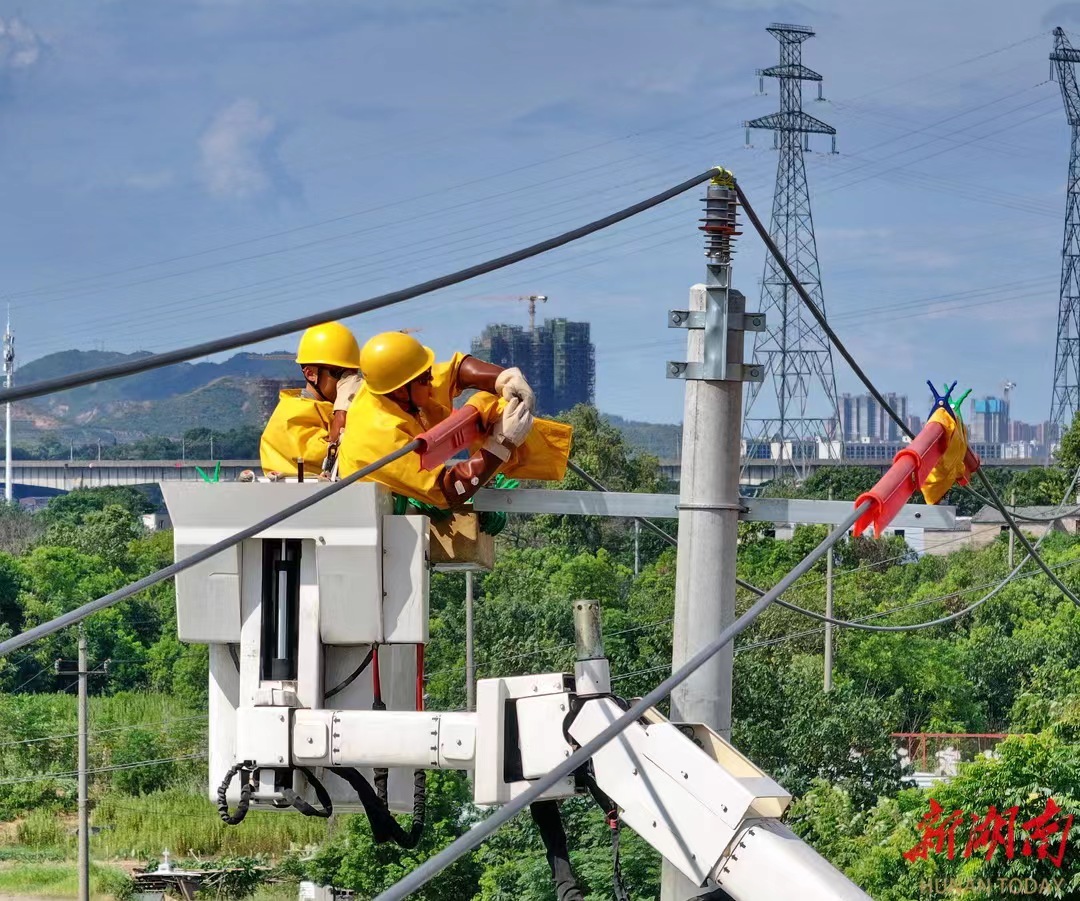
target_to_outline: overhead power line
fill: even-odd
[[[855,360],[800,282],[754,211],[742,189],[736,180],[735,187],[739,201],[769,251],[783,271],[796,293],[829,338],[833,345],[881,407],[909,439],[916,436],[903,419],[889,403]],[[1063,594],[1080,608],[1080,598],[1063,583],[1041,557],[1018,525],[981,468],[975,473],[994,506],[1001,512],[1004,519],[1030,556]]]
[[[242,333],[120,363],[91,369],[58,378],[42,380],[0,392],[0,403],[8,403],[148,371],[283,336],[326,321],[350,317],[399,303],[497,270],[567,244],[615,224],[662,203],[710,179],[721,170],[714,167],[651,197],[573,230],[499,257],[410,287],[351,304]]]
[[[37,640],[81,621],[94,613],[112,606],[150,587],[217,555],[246,539],[251,538],[345,488],[386,465],[418,449],[421,441],[414,439],[396,450],[336,482],[332,482],[303,499],[229,536],[114,592],[90,602],[0,643],[0,657]]]
[[[420,888],[459,858],[480,845],[493,833],[547,791],[587,762],[602,748],[659,703],[703,665],[747,628],[785,591],[816,563],[848,530],[859,516],[869,508],[869,501],[860,505],[774,587],[756,602],[712,642],[700,650],[681,668],[663,681],[628,710],[544,776],[533,782],[526,790],[378,896],[374,901],[400,901]]]

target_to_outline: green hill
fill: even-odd
[[[239,426],[262,424],[282,384],[298,384],[298,367],[285,352],[270,354],[241,353],[221,362],[184,363],[125,378],[97,383],[14,405],[14,430],[16,444],[30,448],[47,435],[64,442],[84,443],[98,441],[120,444],[153,435],[178,436],[190,428],[203,427],[225,431]],[[63,377],[82,370],[142,358],[147,352],[127,353],[73,350],[41,357],[19,368],[15,379],[21,384]]]

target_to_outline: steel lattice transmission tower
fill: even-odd
[[[1061,433],[1070,426],[1080,407],[1080,95],[1074,65],[1080,61],[1080,52],[1072,47],[1061,27],[1054,29],[1054,49],[1050,56],[1060,87],[1067,118],[1071,128],[1071,147],[1066,199],[1066,214],[1062,250],[1062,261],[1052,400],[1050,421]],[[1047,436],[1048,443],[1054,436]]]
[[[747,456],[762,456],[769,441],[780,441],[780,457],[790,462],[797,475],[802,475],[803,465],[817,455],[817,438],[825,436],[838,440],[828,444],[830,457],[842,455],[842,439],[831,347],[824,333],[805,309],[777,262],[766,252],[760,309],[766,316],[766,331],[757,334],[753,358],[765,366],[765,381],[748,385],[746,404]],[[763,85],[765,76],[780,80],[780,111],[745,123],[748,145],[750,129],[771,129],[779,153],[770,234],[819,309],[825,310],[803,154],[809,147],[809,134],[830,134],[834,153],[836,129],[802,111],[802,81],[817,81],[820,101],[822,76],[801,64],[801,44],[815,34],[811,27],[772,23],[767,29],[780,43],[780,64],[757,72]],[[771,382],[776,392],[777,416],[753,419],[750,415],[765,384]],[[814,398],[817,416],[810,411],[810,399]]]

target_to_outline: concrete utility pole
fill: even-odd
[[[78,763],[78,827],[77,846],[78,856],[77,869],[79,901],[90,901],[89,881],[90,839],[88,791],[88,676],[108,673],[108,661],[99,669],[89,670],[87,642],[83,626],[78,627],[77,683]],[[63,667],[63,661],[57,659],[54,665],[57,675],[71,675],[72,671]]]
[[[474,711],[476,707],[476,677],[474,652],[473,572],[465,571],[465,604],[466,626],[466,707],[467,711]]]
[[[686,379],[672,666],[678,668],[734,621],[736,594],[735,570],[740,504],[739,488],[744,380],[761,380],[761,367],[743,364],[744,329],[763,330],[764,316],[744,313],[745,298],[730,287],[731,237],[736,234],[736,198],[733,178],[725,174],[708,186],[702,230],[706,233],[707,284],[692,287],[689,311],[670,311],[669,327],[688,328],[688,361],[668,363],[668,377]],[[671,721],[703,723],[730,739],[733,647],[729,644],[671,694]],[[662,901],[679,901],[697,896],[701,891],[665,861],[662,883]]]
[[[89,850],[88,781],[88,673],[87,641],[83,628],[80,624],[78,643],[78,897],[79,901],[90,901],[89,878],[89,867],[90,855]]]
[[[1010,573],[1014,565],[1015,534],[1013,530],[1009,528],[1008,536],[1009,540],[1008,545],[1008,568]],[[1014,488],[1010,497],[1010,504],[1013,510],[1015,510],[1016,502],[1016,493]]]
[[[11,403],[6,403],[5,408],[5,499],[8,504],[13,503],[12,440]],[[8,390],[12,388],[15,356],[14,349],[14,337],[11,329],[9,308],[6,328],[4,336],[4,369],[6,380],[6,386]]]
[[[829,692],[832,688],[833,653],[833,628],[831,623],[825,622],[824,664],[824,691]],[[826,593],[825,616],[833,618],[833,583],[834,549],[830,546],[827,553],[826,562]],[[829,501],[833,500],[833,493],[831,488],[828,494]]]

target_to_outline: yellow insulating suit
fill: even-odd
[[[351,405],[339,453],[339,472],[343,478],[402,446],[453,414],[453,399],[462,393],[457,374],[465,354],[456,353],[451,361],[433,364],[430,400],[416,415],[411,415],[386,395],[377,395],[362,387]],[[572,426],[537,418],[524,444],[516,449],[498,471],[514,478],[558,481],[564,477],[572,438]],[[397,493],[443,508],[449,505],[438,483],[440,468],[429,471],[420,470],[420,456],[414,452],[392,462],[365,478],[385,485]],[[488,392],[477,392],[466,403],[480,411],[484,432],[489,431],[500,415],[505,401]],[[482,436],[468,451],[475,454],[485,440]]]
[[[261,465],[264,473],[277,472],[290,476],[297,476],[297,459],[303,457],[305,477],[315,478],[322,472],[323,462],[327,455],[329,443],[329,426],[334,410],[334,403],[305,396],[302,389],[289,389],[281,391],[278,404],[264,429],[260,442]]]
[[[964,473],[964,461],[967,448],[966,432],[962,423],[943,408],[938,407],[928,421],[940,424],[945,432],[947,444],[945,452],[933,469],[928,475],[921,490],[927,504],[937,504]]]

